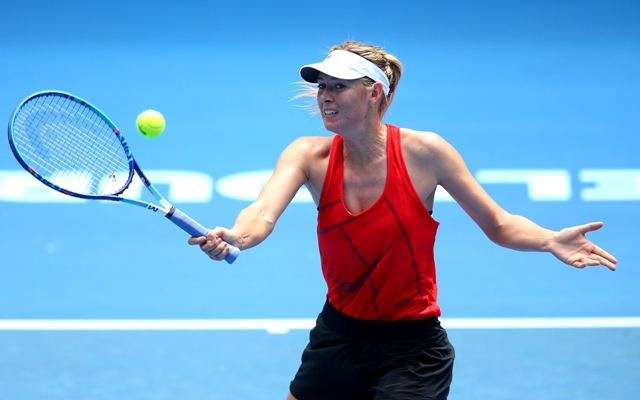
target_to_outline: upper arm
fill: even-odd
[[[433,141],[433,163],[435,168],[438,184],[444,188],[485,233],[489,238],[494,239],[498,230],[509,214],[494,201],[472,175],[462,158],[455,148],[439,136],[434,134]]]
[[[302,185],[306,183],[308,179],[308,167],[309,157],[307,157],[308,147],[306,138],[299,138],[290,144],[281,154],[272,175],[262,189],[257,199],[250,207],[259,209],[264,219],[273,224],[274,224],[287,207]]]

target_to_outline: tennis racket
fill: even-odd
[[[176,225],[192,236],[206,236],[209,230],[173,206],[160,194],[145,175],[135,160],[124,138],[117,127],[104,113],[88,102],[76,96],[58,91],[44,91],[33,94],[19,104],[10,119],[8,129],[10,147],[21,166],[42,183],[57,191],[70,196],[86,199],[115,201],[135,205],[154,212],[161,212]],[[133,181],[135,173],[160,205],[121,196]],[[229,245],[229,252],[224,260],[232,264],[239,254],[239,248]]]

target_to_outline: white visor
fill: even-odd
[[[306,81],[312,83],[317,83],[317,79],[320,72],[324,73],[335,78],[350,80],[362,78],[366,76],[382,84],[385,95],[389,95],[389,80],[386,74],[377,66],[368,60],[354,53],[343,50],[333,50],[324,61],[303,66],[300,71],[301,77]]]

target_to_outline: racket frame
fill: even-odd
[[[101,200],[121,202],[138,206],[154,212],[162,211],[168,219],[193,236],[206,236],[209,230],[179,210],[169,203],[152,184],[137,163],[124,137],[117,126],[99,109],[89,102],[77,96],[61,91],[50,90],[37,92],[27,97],[15,108],[9,121],[8,130],[8,136],[10,147],[15,157],[22,167],[40,182],[54,190],[73,197],[94,200]],[[129,165],[129,174],[122,188],[112,194],[106,195],[92,195],[73,192],[63,188],[47,180],[34,168],[26,162],[14,142],[13,127],[17,116],[24,105],[35,98],[48,95],[52,95],[64,97],[94,111],[107,124],[122,146]],[[137,199],[119,196],[128,189],[133,179],[134,174],[138,176],[146,188],[160,205]],[[228,263],[233,263],[239,254],[239,249],[229,244],[229,252],[225,258]]]

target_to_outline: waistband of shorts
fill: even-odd
[[[423,319],[415,320],[386,321],[366,320],[362,320],[348,316],[335,308],[327,301],[324,305],[321,313],[319,319],[337,333],[345,337],[356,338],[370,338],[374,339],[396,337],[420,337],[434,332],[434,328],[440,328],[440,322],[438,317],[428,317]]]

